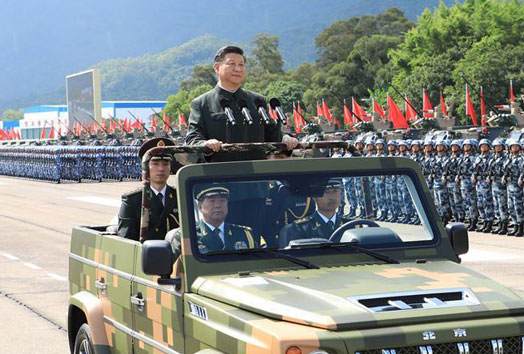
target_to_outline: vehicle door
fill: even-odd
[[[97,272],[96,286],[103,305],[105,328],[110,348],[116,349],[115,352],[122,352],[133,353],[131,297],[131,280],[134,267],[136,250],[139,246],[139,242],[116,236],[103,236],[99,256],[99,265]]]
[[[149,276],[143,273],[141,262],[141,245],[137,249],[135,269],[132,286],[132,308],[134,319],[134,330],[137,334],[138,342],[135,346],[135,353],[152,353],[154,348],[164,353],[179,353],[184,352],[183,329],[183,310],[182,293],[176,291],[173,285],[159,285],[156,280],[159,277]],[[175,272],[177,267],[175,264]]]

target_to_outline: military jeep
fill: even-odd
[[[70,297],[68,323],[70,348],[73,353],[256,353],[317,354],[524,354],[524,294],[513,291],[461,265],[460,256],[468,251],[468,235],[463,224],[450,224],[445,228],[440,221],[418,165],[406,158],[356,158],[346,159],[318,158],[207,164],[185,166],[174,175],[178,198],[180,227],[164,240],[132,241],[106,231],[106,226],[82,226],[73,229],[69,265]],[[270,227],[278,224],[272,212],[291,199],[308,199],[312,203],[325,195],[327,186],[333,179],[341,181],[341,193],[354,193],[360,204],[358,217],[347,218],[327,235],[305,233],[287,241],[287,230],[310,221],[314,229],[321,223],[303,215],[286,226]],[[209,187],[219,186],[228,190],[229,212],[225,221],[238,225],[251,234],[253,242],[239,242],[217,250],[207,244],[202,228],[203,214],[196,194]],[[376,208],[381,202],[398,209],[412,208],[419,222],[412,224],[376,220]],[[379,191],[380,180],[385,181],[386,191]],[[339,218],[347,209],[339,207]]]

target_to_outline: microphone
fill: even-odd
[[[230,106],[230,101],[226,99],[221,99],[220,102],[221,107],[223,108],[227,118],[227,122],[231,124],[232,126],[236,125],[236,123],[233,112]]]
[[[248,125],[252,125],[253,124],[253,120],[250,113],[248,107],[247,102],[246,100],[241,98],[237,100],[238,105],[240,108],[243,115],[245,119],[245,121]]]
[[[263,100],[259,98],[256,98],[255,101],[255,105],[257,108],[258,112],[262,117],[265,124],[270,124],[272,123],[272,119],[269,116],[267,111],[266,106]]]
[[[284,112],[282,111],[280,101],[276,98],[271,98],[269,102],[271,107],[277,114],[279,118],[279,119],[283,125],[287,125],[287,118]]]

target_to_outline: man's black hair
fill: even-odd
[[[243,56],[244,60],[246,60],[244,53],[244,52],[240,47],[234,46],[228,45],[230,46],[225,46],[219,49],[216,54],[214,58],[214,62],[222,62],[227,54],[231,53],[235,53]]]

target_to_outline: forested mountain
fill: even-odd
[[[235,0],[210,0],[186,1],[159,0],[152,2],[133,0],[114,0],[110,2],[95,0],[85,2],[54,0],[26,0],[22,2],[8,0],[3,4],[0,37],[0,110],[42,103],[64,103],[65,99],[63,88],[66,75],[95,65],[103,68],[102,75],[107,81],[103,82],[103,99],[164,99],[166,90],[176,89],[180,81],[192,71],[183,61],[195,59],[194,65],[208,59],[219,43],[232,42],[247,45],[258,32],[279,35],[280,47],[286,69],[294,68],[302,62],[316,60],[315,38],[327,26],[340,19],[359,15],[380,13],[393,5],[404,11],[408,18],[415,19],[426,6],[432,8],[438,5],[438,0],[387,0],[376,2],[365,0],[265,0],[261,1]],[[171,55],[176,55],[175,66],[162,68]],[[119,61],[115,58],[133,58]],[[180,50],[189,50],[187,55]],[[197,38],[197,42],[187,42]],[[162,73],[173,76],[164,77]]]

